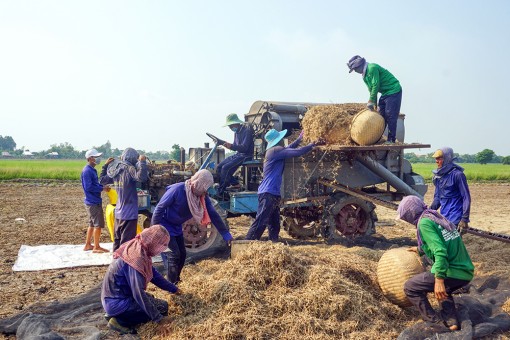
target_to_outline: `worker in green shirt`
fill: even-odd
[[[409,249],[425,255],[433,262],[431,270],[411,277],[404,285],[404,291],[408,299],[419,311],[424,321],[436,324],[442,323],[452,331],[460,328],[452,293],[456,290],[466,286],[472,280],[474,273],[474,266],[455,224],[449,221],[435,210],[429,209],[421,199],[415,196],[405,196],[397,208],[398,218],[416,226],[417,246]],[[436,313],[427,298],[427,294],[433,292],[441,307],[440,313]]]
[[[349,74],[353,71],[362,75],[364,81],[368,88],[370,94],[367,106],[371,111],[377,111],[383,116],[388,127],[388,134],[386,144],[391,144],[395,143],[396,139],[397,122],[402,100],[402,88],[399,82],[389,71],[377,64],[373,63],[369,63],[363,58],[357,55],[350,59],[347,65],[349,69]],[[377,98],[379,92],[381,95],[377,104]]]

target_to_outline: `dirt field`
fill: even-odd
[[[61,300],[84,292],[101,282],[106,267],[83,267],[35,272],[13,272],[12,268],[21,245],[63,244],[80,244],[84,242],[86,227],[86,213],[82,202],[83,196],[81,186],[75,182],[1,182],[0,187],[0,223],[1,227],[0,248],[0,319],[19,313],[35,302]],[[470,186],[472,198],[471,226],[490,231],[510,234],[510,184],[474,184]],[[510,259],[510,244],[496,241],[481,239],[467,234],[465,240],[472,257],[477,267],[477,275],[493,274],[508,275],[507,262],[503,258]],[[398,224],[393,226],[380,226],[377,231],[388,239],[405,236],[414,237],[414,231],[410,227]],[[229,220],[235,238],[241,238],[247,232],[249,218],[237,218]],[[377,208],[377,213],[381,221],[393,222],[395,212],[382,208]],[[492,260],[489,251],[498,250],[496,262]],[[26,224],[15,224],[14,220],[19,217],[26,219]],[[109,237],[105,230],[101,242],[109,242]],[[426,196],[426,202],[430,204],[432,188]],[[282,230],[281,236],[285,239],[289,236]]]

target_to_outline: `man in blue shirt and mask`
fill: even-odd
[[[234,187],[239,186],[237,179],[233,175],[234,173],[244,161],[252,159],[254,150],[254,140],[253,131],[250,125],[246,124],[238,118],[237,114],[229,114],[227,117],[225,126],[228,126],[235,134],[233,143],[223,142],[220,144],[228,149],[238,152],[233,155],[224,159],[223,161],[219,163],[216,170],[219,175],[219,180],[218,195],[222,195],[226,188],[230,185]]]

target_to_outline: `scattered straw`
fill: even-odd
[[[502,310],[508,314],[510,314],[510,298],[508,299],[507,299],[505,303],[502,306]]]
[[[295,339],[299,338],[316,339],[380,337],[397,338],[405,312],[386,300],[379,289],[375,275],[376,262],[358,255],[359,251],[349,250],[339,245],[327,248],[313,247],[293,247],[265,242],[260,242],[249,246],[233,260],[207,260],[185,268],[181,288],[184,295],[171,297],[157,289],[152,292],[158,297],[170,300],[170,317],[154,331],[141,328],[140,335],[146,339],[182,338],[221,339]],[[372,253],[371,258],[379,258]]]

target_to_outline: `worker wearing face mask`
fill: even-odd
[[[232,175],[244,161],[252,159],[254,150],[254,140],[253,131],[250,125],[240,120],[235,113],[227,115],[225,126],[228,126],[235,134],[233,143],[224,142],[220,145],[237,152],[233,155],[228,157],[218,164],[217,169],[217,174],[219,174],[219,180],[218,195],[222,195],[226,189],[235,189],[240,187],[238,180]]]

